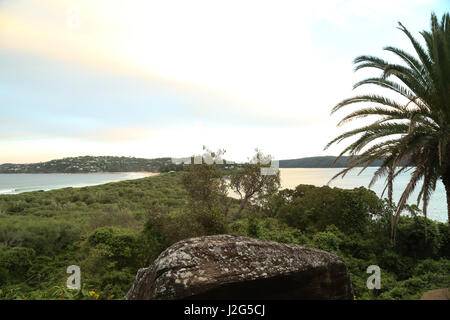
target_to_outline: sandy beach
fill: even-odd
[[[100,172],[98,173],[44,173],[22,174],[0,174],[0,194],[13,194],[43,190],[45,191],[70,187],[76,188],[99,185],[108,183],[139,179],[155,176],[161,174],[157,172]]]

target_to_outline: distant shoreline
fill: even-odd
[[[130,172],[133,173],[142,173],[147,175],[148,176],[156,176],[160,174],[160,172]],[[122,172],[125,173],[127,172]]]
[[[70,172],[30,172],[0,172],[0,175],[14,175],[27,174],[31,175],[48,174],[55,174],[74,175],[79,175],[100,174],[143,174],[147,176],[155,176],[160,174],[160,172],[133,171],[127,172],[128,171],[123,172],[121,171],[113,172],[106,171],[102,172],[78,172],[74,173]]]
[[[0,173],[0,195],[12,195],[22,193],[40,191],[46,191],[69,188],[79,188],[95,186],[132,180],[142,179],[159,175],[159,172],[146,172],[103,172],[81,173]]]

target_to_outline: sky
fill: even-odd
[[[357,55],[367,54],[392,59],[382,48],[391,45],[413,52],[411,46],[404,35],[397,27],[400,20],[418,39],[420,30],[429,29],[431,11],[439,16],[450,10],[450,0],[366,0],[304,1],[226,0],[155,1],[143,0],[0,0],[0,163],[28,163],[81,155],[110,155],[152,158],[159,157],[181,157],[201,153],[203,144],[212,150],[226,149],[225,158],[242,162],[251,157],[256,147],[279,160],[322,155],[337,155],[345,145],[338,145],[324,152],[325,145],[338,134],[359,124],[335,127],[345,112],[330,116],[331,108],[341,100],[361,92],[352,90],[353,83],[368,76],[367,72],[353,72],[353,60]]]

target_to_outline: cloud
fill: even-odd
[[[265,147],[281,155],[286,142],[297,138],[298,153],[319,151],[324,143],[341,129],[336,129],[337,117],[329,118],[329,112],[336,102],[353,94],[351,85],[364,74],[353,74],[351,60],[359,54],[380,54],[384,45],[407,44],[400,31],[395,29],[397,20],[402,20],[414,33],[428,26],[429,12],[443,2],[427,0],[370,1],[352,0],[312,2],[288,1],[217,1],[203,0],[181,1],[55,0],[10,0],[3,2],[0,14],[0,119],[9,119],[11,123],[0,126],[0,146],[6,147],[4,138],[31,152],[39,152],[26,146],[25,139],[35,140],[44,150],[64,150],[76,152],[136,152],[151,149],[159,154],[203,144],[205,140],[220,147],[234,137],[236,142],[229,144],[239,155],[251,147]],[[73,18],[79,19],[79,27],[70,27]],[[18,152],[9,142],[7,147]]]
[[[151,129],[119,127],[110,128],[94,130],[90,130],[78,135],[78,139],[85,139],[91,141],[95,141],[107,143],[137,142],[148,141],[152,134]]]

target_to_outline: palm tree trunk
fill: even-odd
[[[449,227],[448,231],[450,234],[450,166],[448,166],[444,173],[442,177],[442,180],[446,190],[447,207],[448,217],[448,221]]]
[[[387,184],[388,182],[388,197],[389,207],[390,217],[391,231],[391,235],[390,239],[392,248],[395,244],[394,237],[394,213],[390,211],[393,210],[393,182],[394,170],[395,170],[393,166],[392,165],[389,169]]]
[[[445,183],[446,192],[447,202],[448,218],[449,230],[448,228],[449,235],[450,233],[450,182],[446,184]]]
[[[424,222],[425,238],[425,242],[429,241],[428,240],[428,234],[427,236],[428,232],[427,219],[427,205],[424,205],[423,209],[424,217]]]
[[[393,247],[395,247],[396,239],[397,226],[400,218],[400,214],[397,214],[394,218],[393,216],[393,221],[391,229],[391,243]]]
[[[395,231],[394,218],[392,215],[391,220],[391,228],[390,241],[391,247],[394,247],[395,245]]]
[[[388,186],[388,198],[389,204],[392,208],[393,202],[393,187],[394,171],[395,169],[391,166],[389,169],[388,178],[388,182],[387,180]]]

